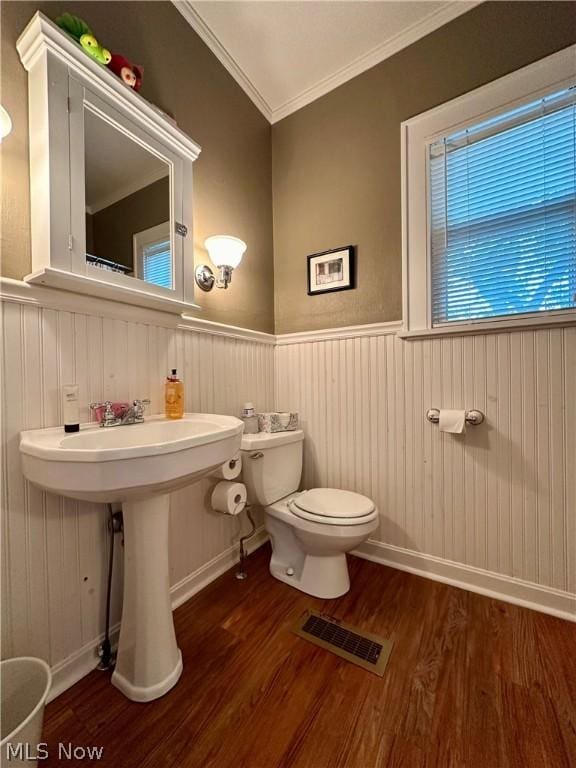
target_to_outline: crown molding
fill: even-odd
[[[171,0],[175,7],[221,63],[241,87],[269,122],[272,122],[272,110],[262,95],[230,53],[225,49],[211,29],[194,7],[191,0]]]
[[[433,12],[383,43],[364,54],[277,108],[272,108],[265,99],[247,74],[220,42],[209,26],[194,7],[192,0],[171,0],[181,14],[255,104],[270,123],[274,124],[384,60],[480,4],[484,0],[470,0],[466,2],[459,0],[453,0],[443,7]]]
[[[281,106],[272,111],[272,123],[278,122],[289,115],[314,101],[405,48],[480,4],[484,0],[471,0],[465,3],[460,0],[452,0],[449,4],[433,12],[383,43],[357,58],[334,73],[315,84]]]

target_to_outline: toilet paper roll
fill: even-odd
[[[247,492],[244,484],[227,481],[221,481],[215,487],[212,493],[211,504],[213,509],[230,515],[237,515],[245,508],[247,499]]]
[[[444,432],[456,434],[463,434],[466,430],[466,423],[465,418],[466,414],[466,410],[445,410],[441,409],[439,413],[439,428],[441,432]]]
[[[211,474],[215,478],[229,481],[239,477],[242,469],[242,461],[239,452],[237,455],[222,465]]]

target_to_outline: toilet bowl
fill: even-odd
[[[308,594],[322,598],[335,598],[344,594],[351,588],[345,553],[361,545],[378,526],[378,512],[373,502],[365,496],[348,491],[329,488],[319,488],[298,492],[302,469],[303,432],[297,431],[271,434],[245,435],[242,440],[243,480],[247,488],[249,502],[263,507],[265,512],[265,527],[270,536],[273,550],[270,565],[270,573],[276,578]]]
[[[300,494],[295,494],[266,507],[265,527],[271,537],[273,550],[270,566],[271,573],[278,579],[316,597],[334,598],[345,594],[351,588],[345,553],[359,546],[378,526],[378,514],[376,508],[366,497],[335,489],[314,489]],[[300,507],[299,503],[309,502],[311,496],[319,497],[327,493],[336,504],[336,509],[343,515],[332,517],[313,513]],[[359,500],[372,504],[369,512],[354,518],[352,513]],[[352,505],[352,509],[344,509],[347,504]]]

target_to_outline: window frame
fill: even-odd
[[[433,326],[431,293],[432,289],[429,201],[429,146],[442,137],[460,131],[557,91],[576,86],[576,44],[466,94],[401,123],[402,239],[403,273],[403,329],[400,334],[404,337],[474,333],[519,327],[539,327],[576,323],[576,309],[572,308],[479,319]]]

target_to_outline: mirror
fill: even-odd
[[[173,254],[170,197],[170,166],[135,140],[89,109],[84,110],[86,258],[87,263],[105,270],[134,277],[161,287],[172,289],[174,281]]]

